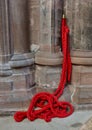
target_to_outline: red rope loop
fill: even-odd
[[[53,95],[45,92],[41,93],[40,93],[36,95],[35,96],[32,101],[27,112],[17,112],[14,117],[16,118],[14,119],[18,122],[22,121],[23,120],[27,117],[30,121],[33,121],[38,118],[43,119],[47,122],[51,121],[52,118],[55,117],[63,118],[68,116],[71,115],[71,114],[73,110],[72,105],[70,103],[66,102],[59,102],[56,96]],[[43,103],[40,102],[42,101]],[[36,109],[37,108],[39,109]]]
[[[74,110],[73,106],[70,103],[66,102],[59,102],[58,99],[61,95],[63,93],[64,87],[68,79],[69,82],[71,77],[71,72],[72,68],[70,54],[69,47],[69,43],[67,42],[69,42],[68,38],[69,30],[66,24],[66,19],[62,19],[62,26],[61,30],[62,30],[61,36],[62,38],[62,51],[64,55],[63,63],[62,68],[62,72],[59,85],[56,91],[54,91],[56,92],[52,94],[45,92],[39,93],[34,96],[30,104],[28,111],[24,112],[16,112],[14,116],[15,121],[20,122],[26,118],[27,118],[31,121],[33,121],[38,118],[43,119],[47,122],[51,121],[51,119],[56,117],[63,118],[68,116],[72,114]]]

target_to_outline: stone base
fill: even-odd
[[[88,103],[88,107],[90,105],[92,105],[92,66],[79,66],[73,65],[72,78],[71,84],[70,86],[71,94],[72,94],[71,98],[73,103],[81,106],[87,106]]]
[[[30,67],[17,68],[13,68],[12,70],[13,74],[11,76],[5,77],[0,78],[0,113],[4,113],[5,111],[5,113],[9,111],[10,112],[15,111],[21,109],[28,108],[29,104],[29,102],[32,98],[35,93],[35,73],[34,66],[30,66]],[[26,103],[27,101],[28,103]],[[25,105],[26,104],[28,105]]]
[[[61,65],[59,66],[44,66],[36,65],[36,77],[35,75],[36,79],[36,82],[38,87],[36,88],[40,90],[38,91],[44,91],[45,90],[51,92],[53,92],[58,86],[60,78],[61,69]]]
[[[7,100],[6,100],[1,101],[0,99],[0,115],[3,115],[1,116],[6,115],[4,116],[9,115],[10,115],[17,111],[27,110],[30,104],[30,102],[32,98],[36,91],[36,88],[35,87],[31,88],[31,89],[26,91],[26,92],[21,91],[17,94],[21,93],[20,94],[20,96],[19,98],[19,94],[16,99],[13,95],[13,92],[11,92],[11,98],[9,94],[7,96]],[[26,98],[22,98],[21,97],[23,97],[24,93],[27,95]]]

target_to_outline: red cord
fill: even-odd
[[[58,99],[63,93],[64,87],[67,81],[70,81],[72,68],[70,55],[69,44],[68,36],[69,34],[69,30],[66,24],[66,20],[64,17],[62,20],[61,32],[62,42],[62,51],[64,56],[62,68],[62,72],[59,85],[55,93],[51,94],[46,92],[42,92],[35,95],[32,100],[29,107],[28,111],[24,112],[17,112],[14,114],[14,118],[16,122],[20,122],[26,118],[27,118],[31,121],[33,121],[38,118],[43,119],[47,122],[51,121],[51,119],[56,117],[63,118],[68,116],[72,114],[74,110],[73,106],[70,103],[66,102],[59,102]]]

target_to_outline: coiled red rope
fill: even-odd
[[[58,101],[58,99],[63,93],[64,88],[67,81],[70,81],[71,77],[71,73],[72,69],[71,61],[69,47],[69,39],[68,41],[69,30],[66,23],[66,19],[64,17],[62,20],[61,32],[62,44],[62,50],[64,58],[63,61],[62,69],[62,73],[60,78],[60,82],[58,87],[56,91],[52,94],[46,92],[42,92],[35,95],[32,100],[29,107],[28,111],[24,112],[17,112],[14,114],[14,118],[16,122],[20,122],[26,118],[27,118],[31,121],[33,121],[38,118],[43,119],[47,122],[51,121],[51,119],[56,117],[63,118],[68,116],[72,114],[74,110],[73,106],[70,103],[66,102]]]

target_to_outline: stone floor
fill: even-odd
[[[81,128],[80,130],[92,130],[92,116]]]
[[[35,122],[31,122],[28,120],[27,119],[20,123],[16,123],[13,118],[14,117],[1,117],[0,120],[0,130],[80,130],[83,125],[92,117],[92,111],[81,111],[77,112],[74,112],[72,116],[68,117],[69,118],[59,119],[57,118],[52,120],[52,122],[48,123],[47,123],[42,120],[36,120]]]

